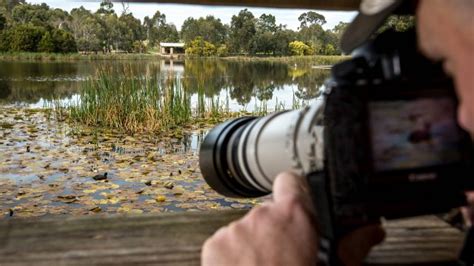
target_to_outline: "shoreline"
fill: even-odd
[[[133,53],[127,54],[82,54],[78,53],[68,54],[46,53],[37,53],[19,52],[17,53],[0,53],[0,61],[82,61],[91,61],[136,60],[174,60],[178,61],[187,60],[222,60],[242,62],[271,62],[294,63],[304,61],[314,61],[315,64],[320,65],[332,65],[349,58],[351,56],[339,55],[321,55],[299,56],[257,56],[237,55],[222,57],[212,56],[214,57],[201,57],[180,55],[175,58],[171,58],[168,56],[164,56],[157,54],[150,54],[152,53],[142,54]]]

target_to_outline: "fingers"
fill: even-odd
[[[473,226],[474,222],[474,192],[472,191],[468,192],[466,192],[467,201],[469,205],[470,206],[462,207],[461,209],[465,222],[466,226],[469,227]]]
[[[273,200],[276,202],[281,202],[297,196],[297,197],[303,194],[305,191],[303,178],[295,175],[289,172],[283,172],[277,176],[274,182],[273,187]]]
[[[382,242],[385,237],[385,232],[380,225],[369,225],[356,230],[352,232],[346,236],[341,240],[339,245],[338,254],[340,258],[344,265],[349,266],[361,265],[364,259],[368,254],[372,247]]]

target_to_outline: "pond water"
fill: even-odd
[[[98,72],[108,68],[110,75],[123,75],[120,73],[139,73],[167,78],[178,78],[183,89],[191,94],[191,104],[197,104],[198,92],[211,99],[225,100],[231,111],[253,111],[263,103],[267,105],[269,110],[277,106],[282,109],[292,109],[308,103],[317,96],[330,71],[314,68],[311,60],[294,63],[266,62],[241,62],[225,60],[147,61],[122,61],[31,62],[0,62],[0,218],[60,215],[80,215],[120,213],[144,213],[238,208],[249,208],[261,201],[252,199],[238,200],[225,198],[213,191],[202,179],[198,163],[198,152],[200,144],[209,128],[193,124],[178,136],[147,136],[139,134],[132,136],[110,130],[92,128],[84,129],[76,125],[51,119],[51,112],[34,109],[49,106],[52,101],[73,102],[79,100],[81,85],[89,79],[95,79]],[[104,181],[96,181],[92,177],[107,172],[109,177]]]
[[[107,69],[119,76],[124,72],[148,75],[159,73],[163,78],[176,77],[181,78],[181,83],[184,89],[194,95],[191,103],[197,103],[197,92],[203,89],[206,96],[226,100],[231,111],[252,111],[264,101],[270,110],[276,107],[288,109],[303,104],[318,96],[321,87],[329,74],[328,70],[314,68],[314,62],[306,60],[295,63],[267,62],[247,62],[213,59],[215,60],[190,59],[185,61],[146,60],[82,61],[60,62],[0,62],[0,104],[26,105],[32,107],[42,107],[55,98],[66,102],[77,100],[82,83],[89,79],[94,78],[99,70]]]

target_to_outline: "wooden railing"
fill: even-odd
[[[0,221],[0,265],[120,265],[141,265],[145,264],[164,265],[199,265],[201,246],[205,239],[222,226],[243,215],[244,211],[223,211],[221,212],[191,212],[154,215],[101,217],[102,216],[74,218],[57,217],[53,219],[39,219],[31,220],[13,219]],[[455,260],[463,240],[463,234],[434,216],[427,216],[418,218],[394,221],[383,224],[387,231],[386,242],[375,248],[368,258],[367,263],[373,265],[397,265],[401,264],[448,265]]]

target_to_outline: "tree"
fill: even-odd
[[[40,52],[51,53],[56,52],[55,44],[51,35],[50,32],[46,32],[41,39],[41,40],[38,45],[38,51]]]
[[[202,37],[197,37],[195,40],[191,41],[189,45],[187,45],[186,50],[185,49],[186,54],[200,56],[211,56],[216,55],[217,51],[216,46],[211,43],[204,41]]]
[[[339,40],[341,39],[342,35],[345,31],[349,24],[349,23],[344,22],[340,21],[333,29],[332,32],[336,34]]]
[[[232,51],[238,53],[249,53],[256,30],[256,21],[252,13],[246,9],[240,11],[238,15],[232,16],[230,30],[230,39],[229,44]]]
[[[392,29],[399,32],[407,31],[409,29],[414,27],[415,25],[415,20],[413,16],[405,16],[391,15],[380,28],[378,32],[382,32],[389,29]]]
[[[27,24],[25,25],[18,25],[10,29],[10,34],[9,38],[10,44],[10,51],[16,51],[35,52],[37,51],[39,42],[40,42],[45,32],[44,28]]]
[[[160,42],[174,42],[179,40],[179,34],[177,30],[175,25],[166,23],[166,15],[161,13],[160,11],[156,11],[154,15],[151,19],[149,17],[145,17],[144,21],[144,25],[146,33],[147,38],[151,45],[155,45]]]
[[[292,41],[296,40],[297,38],[297,34],[295,31],[287,29],[283,27],[275,33],[274,38],[275,42],[274,47],[274,55],[290,55],[291,53],[290,49],[288,44]]]
[[[298,19],[300,22],[300,28],[308,27],[315,24],[322,26],[323,25],[327,22],[326,21],[325,17],[321,14],[317,13],[318,12],[308,11],[310,12],[302,13],[298,18]]]
[[[49,6],[44,3],[40,5],[26,4],[17,5],[13,8],[12,13],[12,18],[14,23],[18,25],[21,24],[25,24],[29,23],[35,26],[45,27],[49,27],[49,20],[51,15],[50,11]]]
[[[0,13],[0,31],[2,31],[6,28],[7,24],[6,18],[7,17],[3,16],[4,15]]]
[[[103,48],[106,44],[106,39],[105,28],[101,22],[99,16],[94,15],[83,7],[81,6],[80,8],[76,8],[71,11],[71,18],[69,23],[69,27],[70,27],[77,44],[78,51],[91,51],[95,52],[103,50]]]
[[[2,32],[0,32],[0,52],[6,52],[10,50],[10,32],[9,30],[5,30]]]
[[[304,43],[300,41],[294,41],[289,43],[289,47],[292,55],[295,55],[300,56],[312,54],[312,51],[310,47]]]
[[[316,53],[319,53],[325,45],[324,41],[322,41],[325,30],[321,26],[326,23],[325,17],[318,13],[311,11],[306,13],[301,14],[298,19],[300,22],[300,30],[298,35],[298,39],[309,45]]]
[[[195,39],[200,36],[206,41],[217,45],[225,43],[227,36],[227,27],[222,23],[220,19],[217,19],[213,16],[207,16],[204,18],[195,19],[190,17],[184,21],[181,30],[181,37],[183,41],[187,43]]]
[[[276,17],[270,14],[262,14],[257,21],[256,26],[257,30],[264,32],[275,32],[278,30],[278,26],[276,24]]]
[[[77,52],[77,46],[74,38],[72,34],[66,31],[60,29],[56,29],[52,31],[52,37],[54,45],[54,52],[61,53],[68,53]],[[45,35],[48,34],[47,32]]]
[[[113,4],[111,0],[103,0],[100,5],[100,7],[97,11],[96,13],[98,14],[105,15],[110,15],[115,13],[113,9]]]

